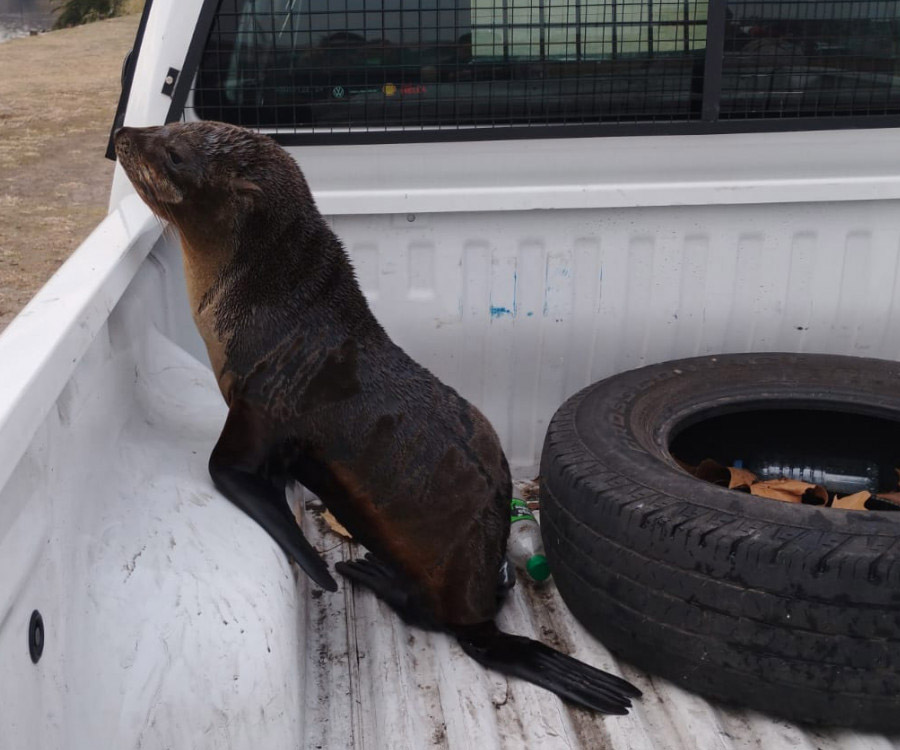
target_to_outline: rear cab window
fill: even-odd
[[[809,0],[786,2],[737,2],[582,0],[261,0],[222,0],[206,44],[191,103],[198,117],[305,135],[332,133],[380,134],[490,130],[497,137],[521,132],[624,133],[650,123],[660,132],[691,132],[691,124],[727,128],[737,122],[762,130],[794,120],[799,129],[813,120],[826,127],[862,127],[900,114],[900,3]]]

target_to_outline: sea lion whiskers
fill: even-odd
[[[169,229],[175,221],[169,203],[168,196],[176,192],[170,190],[165,196],[159,188],[160,181],[154,172],[148,165],[142,163],[135,165],[132,181],[139,195],[151,209],[155,217],[159,220],[165,231]],[[183,197],[179,191],[177,191],[178,200],[175,202],[180,202]]]
[[[150,191],[154,198],[158,208],[171,214],[169,206],[183,201],[184,196],[182,191],[172,181],[168,176],[155,166],[142,163],[139,167],[144,186]]]

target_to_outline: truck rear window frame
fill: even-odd
[[[733,101],[723,102],[723,81],[734,71],[734,56],[727,55],[726,22],[726,3],[710,0],[707,5],[706,47],[703,56],[693,55],[694,79],[701,77],[688,116],[612,116],[605,120],[571,123],[549,121],[529,123],[415,123],[398,126],[383,122],[372,125],[349,123],[345,126],[330,125],[311,127],[283,121],[245,120],[237,123],[267,131],[282,145],[393,143],[565,137],[710,134],[717,133],[900,127],[900,94],[896,83],[889,86],[890,108],[886,113],[809,115],[800,111],[735,113]],[[221,116],[224,111],[203,98],[209,93],[208,71],[210,57],[221,54],[221,50],[210,50],[208,43],[215,33],[215,17],[221,6],[232,0],[206,0],[200,18],[205,21],[195,31],[173,99],[168,122],[190,115],[202,119],[234,119]],[[898,44],[890,58],[896,71],[900,66]],[[900,27],[899,16],[894,22],[894,28]]]

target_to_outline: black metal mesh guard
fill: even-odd
[[[720,116],[727,119],[765,117],[772,118],[810,117],[826,118],[853,115],[882,115],[900,112],[900,2],[863,2],[846,0],[769,2],[729,2],[725,33],[724,58]]]
[[[191,102],[198,117],[287,132],[332,133],[644,123],[680,123],[698,121],[713,110],[719,120],[864,116],[900,114],[900,1],[815,0],[728,2],[724,14],[697,0],[222,0],[205,46]],[[711,77],[706,50],[718,57]]]

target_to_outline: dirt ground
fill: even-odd
[[[0,327],[1,331],[106,214],[114,163],[103,158],[120,91],[120,74],[123,58],[133,42],[140,16],[134,13],[123,17],[0,43],[0,186]]]

